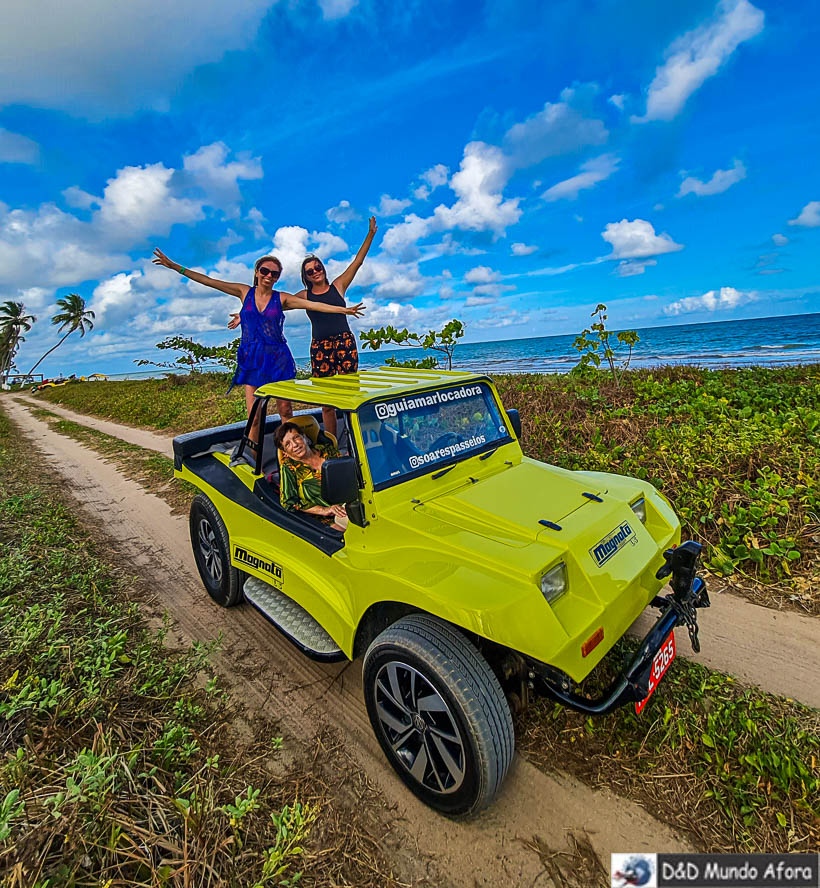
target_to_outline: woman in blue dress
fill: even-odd
[[[174,262],[156,248],[152,262],[171,269],[196,282],[236,297],[243,301],[240,315],[242,335],[237,357],[237,367],[231,385],[244,385],[246,405],[249,412],[253,402],[254,391],[263,384],[294,378],[296,374],[295,363],[283,333],[284,311],[298,309],[361,316],[365,307],[362,303],[352,306],[320,305],[290,293],[274,290],[273,286],[283,272],[281,262],[274,256],[263,256],[254,265],[254,286],[211,278]],[[291,401],[279,399],[277,403],[280,416],[284,421],[293,417]],[[257,438],[253,430],[250,437]]]

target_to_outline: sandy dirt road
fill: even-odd
[[[606,868],[610,852],[625,850],[692,850],[688,841],[634,803],[604,791],[593,790],[568,775],[547,775],[517,755],[501,794],[491,808],[470,822],[453,822],[431,812],[404,788],[385,760],[369,725],[362,697],[360,660],[350,664],[319,665],[302,656],[256,611],[246,604],[227,611],[213,604],[204,591],[193,563],[186,519],[172,515],[165,501],[143,490],[89,450],[51,430],[46,423],[33,417],[25,405],[5,398],[0,402],[25,435],[41,450],[86,513],[104,530],[118,556],[152,581],[159,605],[170,613],[181,639],[206,641],[223,632],[223,646],[213,658],[214,666],[251,711],[263,707],[277,718],[290,738],[309,737],[325,725],[341,732],[354,759],[381,792],[394,813],[394,846],[387,850],[413,882],[422,874],[435,886],[525,885],[540,888],[554,884],[538,855],[523,845],[535,837],[554,850],[566,851],[569,832],[585,833]]]
[[[702,649],[699,654],[692,653],[686,632],[678,631],[678,653],[710,668],[736,676],[745,683],[756,685],[767,691],[794,699],[820,709],[820,620],[787,611],[779,611],[755,605],[741,597],[719,591],[719,581],[711,581],[710,586],[711,608],[700,613]],[[81,414],[27,397],[17,399],[31,405],[43,406],[62,416],[130,442],[172,456],[171,438]],[[654,619],[653,612],[644,612],[634,625],[632,633],[644,635]]]

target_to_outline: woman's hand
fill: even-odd
[[[237,328],[241,323],[240,314],[236,312],[230,314],[231,319],[228,323],[228,329],[232,330]]]
[[[374,236],[377,231],[377,225],[376,220],[374,215],[369,218],[369,231],[368,233],[370,237]]]
[[[344,506],[340,505],[334,505],[329,508],[327,515],[329,517],[347,518],[347,514]]]
[[[151,261],[155,264],[169,268],[178,272],[181,267],[179,263],[174,262],[167,257],[164,253],[157,248],[154,251],[154,257]]]
[[[360,317],[364,314],[365,308],[364,303],[359,303],[354,306],[346,306],[344,312],[347,315],[351,315],[356,317]]]

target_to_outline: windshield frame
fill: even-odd
[[[454,386],[470,384],[481,384],[487,386],[487,390],[506,428],[506,435],[490,441],[479,447],[450,458],[409,470],[396,477],[376,482],[372,472],[365,442],[363,449],[359,455],[362,462],[367,462],[367,467],[373,491],[378,492],[414,480],[455,465],[478,456],[483,453],[496,449],[517,440],[511,429],[510,420],[498,397],[491,379],[486,376],[478,376],[467,381],[458,380],[445,384],[439,382],[423,388],[414,389],[408,392],[381,395],[368,400],[357,408],[356,413],[358,432],[362,436],[361,410],[377,403],[396,400],[403,397],[416,397],[438,390],[448,389]]]

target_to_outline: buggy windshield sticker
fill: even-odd
[[[637,544],[637,538],[628,522],[623,522],[618,528],[608,534],[588,551],[598,566],[602,566],[624,546],[628,543]]]
[[[409,465],[414,469],[422,466],[457,454],[481,445],[486,442],[486,436],[480,435],[445,447],[434,450],[426,454],[414,455],[409,455]]]
[[[272,560],[266,559],[251,552],[235,544],[234,549],[234,560],[240,563],[251,567],[268,574],[274,586],[281,589],[283,585],[283,572],[281,567]]]
[[[447,390],[436,390],[416,397],[404,398],[394,401],[376,403],[375,410],[377,418],[383,420],[396,417],[401,413],[408,412],[423,407],[449,403],[482,394],[482,388],[478,385],[473,385]]]

